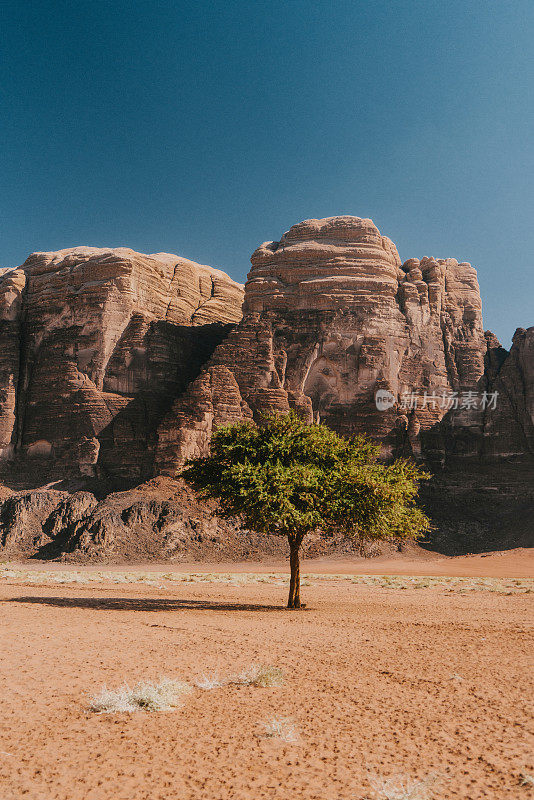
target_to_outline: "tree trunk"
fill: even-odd
[[[298,536],[293,537],[288,537],[290,549],[290,567],[291,571],[289,595],[287,608],[293,609],[297,609],[301,608],[300,595],[300,572],[299,553],[302,537]]]

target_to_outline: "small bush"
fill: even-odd
[[[259,687],[270,687],[279,686],[284,683],[284,675],[282,670],[278,667],[266,665],[257,665],[253,664],[248,668],[242,671],[232,682],[238,684]]]
[[[192,690],[188,684],[178,680],[163,678],[157,683],[141,682],[131,688],[126,684],[116,690],[111,690],[104,687],[100,693],[93,695],[90,699],[90,710],[97,713],[113,713],[141,711],[163,711],[172,709],[180,706],[184,695]]]

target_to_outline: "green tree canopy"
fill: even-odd
[[[305,534],[317,530],[336,532],[363,540],[379,540],[404,541],[421,537],[429,528],[429,520],[416,504],[419,481],[428,476],[411,462],[401,459],[389,464],[379,463],[379,448],[363,437],[343,438],[323,424],[309,425],[293,413],[283,416],[268,416],[258,425],[249,422],[217,428],[212,438],[210,456],[188,461],[182,474],[204,497],[218,498],[224,516],[239,515],[248,528],[259,532],[288,537],[290,549],[291,577],[288,607],[300,608],[299,549]]]

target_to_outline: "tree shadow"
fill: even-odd
[[[154,598],[81,598],[22,596],[3,600],[2,602],[11,602],[41,604],[57,607],[80,608],[102,610],[151,611],[174,611],[183,609],[213,611],[285,611],[285,606],[263,605],[240,603],[230,603],[210,601]]]

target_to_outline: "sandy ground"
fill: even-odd
[[[159,576],[160,585],[118,585],[108,580],[81,586],[54,584],[53,573],[47,586],[7,577],[0,580],[1,630],[0,799],[7,800],[301,800],[358,800],[383,797],[370,788],[372,776],[435,779],[428,797],[461,800],[534,798],[534,789],[521,785],[521,774],[534,775],[532,593],[494,592],[491,581],[483,589],[437,582],[423,588],[392,588],[354,583],[349,579],[310,578],[302,589],[307,608],[299,613],[284,610],[286,586],[251,579],[239,585],[209,582],[171,583]],[[166,675],[194,682],[205,673],[229,677],[252,663],[274,664],[285,671],[285,684],[272,688],[226,685],[210,690],[193,689],[181,708],[167,713],[97,714],[88,711],[88,692]],[[501,570],[501,577],[516,575],[529,554],[516,555],[477,558],[472,569]],[[295,744],[265,736],[263,724],[280,715],[291,718],[300,736]],[[419,564],[419,575],[428,573],[429,560]],[[399,572],[410,575],[405,562]]]
[[[341,558],[337,556],[302,560],[302,572],[333,574],[408,575],[507,577],[534,577],[534,548],[523,548],[472,555],[451,557],[443,556],[414,546],[407,554],[366,558],[350,555]],[[260,562],[249,561],[240,563],[230,562],[209,563],[205,562],[149,563],[121,565],[113,564],[88,564],[42,561],[32,560],[11,563],[28,570],[61,570],[71,569],[89,572],[100,571],[115,571],[123,569],[140,569],[147,572],[163,573],[171,571],[203,573],[222,573],[226,572],[252,573],[287,572],[289,561],[264,559]]]

